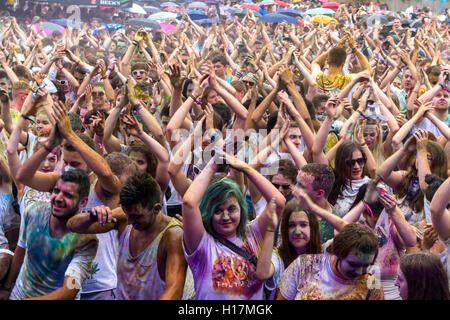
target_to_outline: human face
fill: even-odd
[[[207,98],[207,102],[211,104],[214,104],[218,102],[219,101],[219,97],[216,91],[215,90],[211,90],[208,95]]]
[[[408,90],[413,89],[414,85],[415,87],[415,80],[412,76],[411,72],[408,70],[406,70],[403,79],[403,85],[405,90]]]
[[[146,159],[143,153],[139,152],[131,152],[129,156],[131,160],[132,160],[136,163],[138,167],[138,171],[141,173],[146,173],[148,164]]]
[[[221,78],[224,78],[225,74],[225,67],[222,63],[218,62],[217,62],[212,66],[214,66],[214,70],[216,75]]]
[[[62,218],[68,218],[74,215],[78,211],[79,203],[79,185],[73,182],[65,182],[59,179],[53,190],[51,196],[51,203],[52,215]]]
[[[237,235],[236,234],[237,228],[240,222],[241,209],[237,199],[235,197],[231,197],[226,200],[226,202],[216,208],[214,214],[212,218],[212,226],[216,233],[220,236],[224,238],[231,238]]]
[[[325,107],[327,103],[327,101],[324,101],[320,103],[317,107],[315,111],[316,111],[316,113],[326,112],[326,108]]]
[[[357,253],[354,252],[349,254],[343,259],[338,262],[337,270],[344,279],[351,280],[355,280],[367,273],[367,268],[373,264],[374,259],[375,255],[373,254],[365,254],[357,252]]]
[[[142,207],[141,203],[126,206],[122,206],[123,211],[124,211],[128,218],[128,222],[132,225],[134,229],[141,231],[146,229],[152,225],[156,219],[156,215],[150,209]]]
[[[63,160],[64,162],[63,167],[63,171],[65,170],[66,166],[68,166],[75,169],[80,169],[85,171],[88,172],[88,167],[87,165],[78,152],[74,151],[69,151],[65,148],[63,151]]]
[[[377,63],[376,69],[379,74],[380,72],[380,74],[384,72],[385,71],[387,66],[385,64],[381,63]]]
[[[92,90],[93,104],[94,109],[96,110],[100,110],[103,108],[101,108],[105,103],[105,91],[102,89],[98,87],[94,87]]]
[[[366,128],[363,133],[365,141],[369,148],[372,149],[376,142],[378,137],[378,132],[376,128]]]
[[[447,110],[449,103],[449,93],[444,90],[440,90],[437,95],[435,95],[432,101],[436,109],[443,110]]]
[[[73,74],[74,78],[79,82],[80,85],[82,83],[84,79],[84,75],[80,73],[75,71]]]
[[[299,128],[297,127],[291,127],[288,134],[289,136],[289,138],[293,143],[297,149],[299,149],[301,145],[301,133]]]
[[[305,192],[313,199],[318,199],[320,194],[315,190],[313,188],[314,176],[311,174],[300,170],[297,176],[297,186],[301,188]]]
[[[393,82],[393,84],[396,88],[401,89],[401,80],[397,79],[396,78]]]
[[[293,212],[290,216],[288,222],[288,238],[290,243],[294,248],[298,254],[302,254],[306,253],[307,249],[310,239],[310,228],[309,221],[307,215],[303,210],[299,212]]]
[[[52,125],[49,120],[46,114],[41,112],[37,115],[36,124],[36,130],[39,137],[44,136],[48,136],[50,133],[52,129]]]
[[[147,73],[146,70],[142,69],[135,69],[137,70],[133,70],[132,73],[133,78],[137,81],[135,82],[141,82],[145,81],[147,77]]]
[[[40,166],[39,171],[46,173],[49,172],[53,172],[56,166],[58,159],[57,154],[53,153],[49,153],[44,160],[45,161],[42,161]]]
[[[401,21],[399,19],[395,19],[394,22],[393,26],[396,30],[397,29],[401,27]]]
[[[0,78],[0,88],[6,90],[8,93],[9,91],[9,80],[5,78]]]
[[[350,179],[353,180],[359,180],[362,178],[363,170],[365,162],[362,161],[363,157],[362,153],[358,150],[354,150],[352,154],[352,158],[346,159],[346,165],[347,168],[350,172]],[[350,162],[348,166],[347,162]]]
[[[192,83],[190,83],[187,88],[186,92],[187,96],[191,95],[193,93],[194,89],[194,84]]]
[[[400,266],[398,266],[398,276],[395,282],[395,286],[398,287],[399,291],[399,294],[402,299],[403,300],[407,300],[408,296],[408,288],[406,279],[402,271],[401,270]]]
[[[281,174],[279,173],[275,175],[274,175],[271,180],[272,183],[283,195],[285,197],[289,196],[292,192],[292,184],[290,180]]]

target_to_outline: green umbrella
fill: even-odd
[[[316,9],[311,9],[304,12],[304,14],[313,15],[317,15],[324,14],[322,15],[330,14],[334,14],[335,12],[334,10],[325,8],[314,8]]]
[[[236,11],[234,14],[239,17],[242,18],[245,16],[247,11],[252,11],[254,16],[256,17],[260,17],[262,15],[258,12],[253,10],[245,9],[241,9],[240,11]]]
[[[161,21],[168,20],[175,20],[179,14],[171,12],[167,12],[161,11],[162,12],[155,13],[151,15],[149,15],[147,19],[149,20],[156,21],[163,20]]]

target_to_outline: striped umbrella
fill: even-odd
[[[396,13],[392,11],[390,11],[384,10],[386,11],[382,11],[381,13],[386,16],[390,17],[394,17],[396,19],[400,19],[400,16]]]

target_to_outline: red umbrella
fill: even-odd
[[[164,10],[168,12],[181,13],[181,9],[178,9],[180,8],[169,6],[171,7],[167,7],[162,10]]]
[[[275,3],[283,7],[289,7],[289,4],[285,2],[276,0]]]
[[[241,5],[241,8],[244,9],[256,10],[257,11],[261,9],[258,5],[251,3],[245,3]]]
[[[335,2],[327,2],[322,5],[322,8],[337,9],[342,4]]]

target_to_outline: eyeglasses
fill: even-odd
[[[56,79],[56,81],[60,83],[62,85],[66,85],[67,84],[67,80],[60,80]]]
[[[93,91],[92,94],[92,96],[104,96],[105,94],[105,92],[103,91]]]
[[[144,75],[146,72],[142,70],[136,70],[131,73],[135,76],[138,75]]]
[[[350,159],[345,161],[346,166],[351,167],[355,166],[355,165],[357,162],[359,166],[363,166],[361,165],[365,164],[366,160],[363,158],[359,158],[355,159]]]
[[[278,189],[281,187],[285,190],[289,189],[291,186],[290,184],[282,185],[274,183],[272,183],[275,188]]]

